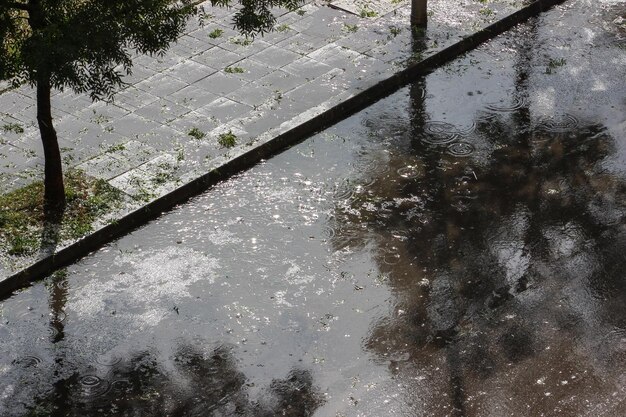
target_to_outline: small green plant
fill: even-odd
[[[112,153],[122,151],[126,149],[125,144],[117,144],[109,147],[106,151],[106,153]]]
[[[354,33],[358,31],[358,25],[354,24],[349,24],[345,23],[342,30],[348,33]]]
[[[237,137],[230,129],[228,132],[220,134],[218,137],[218,143],[223,147],[227,148],[231,148],[235,146],[236,144]]]
[[[480,14],[486,17],[490,16],[495,12],[491,9],[486,7],[485,8],[481,8],[479,11]]]
[[[110,121],[106,116],[102,114],[98,114],[94,108],[93,113],[93,117],[89,120],[92,122],[98,124],[102,124],[106,123]]]
[[[192,127],[187,133],[189,137],[190,136],[198,140],[200,140],[204,138],[206,134],[196,127]]]
[[[399,35],[402,31],[402,29],[398,27],[394,26],[390,26],[389,29],[392,36],[395,37]]]
[[[222,36],[224,32],[222,29],[217,28],[210,32],[208,36],[212,39],[216,39]]]
[[[178,148],[176,159],[177,162],[181,162],[185,159],[184,150],[185,149],[180,148],[179,150]]]
[[[550,58],[550,59],[546,68],[545,73],[548,74],[552,74],[556,69],[565,65],[566,65],[566,60],[563,58],[556,59]]]
[[[16,123],[7,123],[2,126],[2,130],[5,132],[12,132],[18,134],[20,134],[24,132],[23,128],[20,124]]]
[[[378,14],[376,11],[369,9],[366,7],[360,10],[360,17],[363,18],[373,18],[378,16]]]
[[[236,37],[230,39],[231,43],[242,46],[248,46],[252,44],[253,42],[254,41],[250,38],[246,37],[242,38]]]
[[[302,9],[299,9],[295,12],[300,16],[304,16],[306,12]]]
[[[168,182],[174,178],[172,172],[162,171],[160,172],[159,172],[151,179],[154,184],[156,185],[160,185],[164,184]]]
[[[290,28],[288,24],[283,24],[279,26],[275,29],[279,32],[284,32],[289,30]]]
[[[243,73],[246,71],[241,67],[237,67],[239,66],[233,67],[229,66],[224,69],[224,72],[231,74],[239,73]]]

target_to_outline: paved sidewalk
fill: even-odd
[[[409,24],[410,4],[408,0],[389,0],[366,2],[359,0],[339,0],[328,3],[311,1],[295,12],[276,11],[278,21],[275,31],[252,41],[240,35],[230,26],[235,9],[212,8],[207,1],[204,8],[213,16],[201,27],[197,21],[191,21],[186,32],[164,57],[136,56],[132,75],[126,78],[128,85],[117,94],[114,103],[92,103],[87,95],[76,95],[70,91],[56,92],[53,97],[53,114],[66,168],[79,168],[91,176],[103,179],[127,194],[129,212],[195,179],[327,110],[406,67],[410,63],[427,57],[521,8],[527,1],[491,0],[485,3],[474,0],[429,0],[430,20],[420,54],[414,55]],[[25,86],[0,93],[0,194],[17,189],[43,177],[43,154],[36,125],[34,90]],[[232,133],[233,148],[223,140],[226,133]],[[27,264],[18,263],[9,268],[14,271]],[[0,267],[0,277],[9,272]]]

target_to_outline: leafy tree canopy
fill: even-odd
[[[197,12],[198,1],[190,0],[0,0],[0,79],[11,80],[17,85],[26,82],[33,85],[46,79],[52,88],[62,89],[68,87],[79,93],[87,93],[94,99],[110,99],[116,86],[122,84],[122,77],[131,72],[133,51],[144,54],[163,54],[170,43],[176,40],[183,30],[189,17]],[[234,16],[234,26],[247,36],[270,31],[276,22],[271,9],[279,6],[295,10],[302,0],[211,0],[214,6],[230,7],[235,3],[241,6]]]
[[[0,78],[12,80],[16,83],[27,82],[33,84],[47,79],[51,87],[61,89],[68,86],[77,92],[88,92],[93,99],[110,98],[116,85],[121,84],[121,77],[130,72],[132,64],[131,50],[141,53],[163,53],[166,47],[179,36],[189,15],[195,11],[189,0],[177,2],[165,0],[30,0],[23,2],[0,0],[0,36],[2,44],[0,51]]]

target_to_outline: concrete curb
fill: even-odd
[[[60,268],[75,262],[93,251],[143,225],[179,204],[205,191],[214,185],[297,143],[302,141],[314,133],[338,122],[398,90],[420,76],[426,75],[441,66],[534,16],[556,5],[563,3],[566,0],[538,0],[429,57],[408,67],[401,71],[356,94],[340,103],[237,157],[219,167],[132,212],[63,249],[0,281],[0,299],[7,297],[11,292],[47,275]]]

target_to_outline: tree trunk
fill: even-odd
[[[411,12],[410,23],[412,28],[414,27],[423,28],[427,26],[427,0],[412,0],[411,5]]]
[[[65,194],[63,177],[61,156],[56,133],[52,123],[51,104],[51,89],[49,81],[45,80],[37,82],[37,120],[43,145],[45,161],[44,196],[44,207],[48,210],[57,210],[65,207]]]

